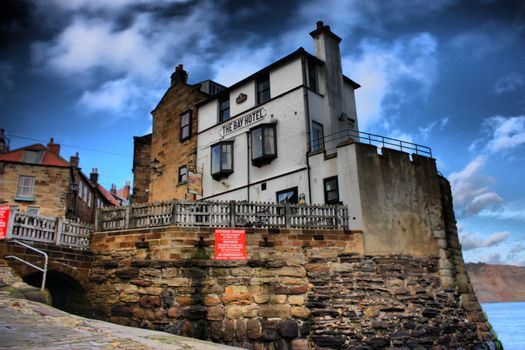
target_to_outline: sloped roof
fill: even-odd
[[[107,200],[113,204],[113,205],[118,206],[119,204],[110,192],[105,189],[102,185],[98,184],[97,187],[100,192]]]
[[[51,166],[64,167],[68,167],[71,165],[65,159],[58,155],[50,151],[48,148],[41,144],[34,144],[28,146],[10,151],[0,154],[0,161],[13,162],[17,163],[32,164]],[[43,156],[35,163],[31,163],[24,161],[24,156],[26,151],[43,151]]]

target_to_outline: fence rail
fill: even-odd
[[[97,214],[96,231],[109,231],[175,225],[173,226],[238,227],[281,228],[308,228],[347,229],[349,222],[348,208],[343,205],[308,205],[269,203],[241,202],[232,201],[226,202],[199,201],[195,202],[179,201],[168,201],[119,207],[99,208]]]
[[[94,227],[88,224],[75,222],[62,218],[49,217],[25,213],[14,211],[12,221],[10,219],[8,238],[45,243],[50,243],[77,249],[88,249],[90,234],[94,231]]]

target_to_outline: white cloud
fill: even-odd
[[[493,91],[499,94],[510,91],[514,91],[525,84],[524,78],[521,74],[516,72],[512,72],[502,77],[497,80],[494,86]]]
[[[445,117],[438,120],[436,120],[424,127],[419,127],[419,132],[423,140],[426,140],[430,134],[436,127],[440,131],[444,130],[444,129],[448,123],[449,119],[448,117]]]
[[[506,231],[496,232],[491,235],[486,239],[480,238],[479,234],[475,233],[468,233],[460,235],[460,242],[462,246],[463,250],[467,251],[468,250],[491,247],[498,245],[507,239],[510,235],[510,233]]]
[[[112,1],[104,0],[69,0],[65,1],[61,0],[49,0],[44,2],[39,0],[33,0],[35,5],[43,7],[47,6],[67,11],[124,11],[129,7],[145,5],[155,6],[171,4],[172,3],[185,3],[190,1],[188,0],[110,0]]]
[[[495,207],[491,208],[487,208],[480,211],[479,214],[482,217],[504,220],[509,220],[511,219],[516,220],[525,221],[525,207],[523,203],[515,202],[510,203],[506,203],[500,206]]]
[[[450,45],[466,57],[470,55],[477,59],[482,59],[488,55],[498,51],[511,44],[516,39],[516,32],[511,28],[502,28],[500,24],[490,23],[460,34],[453,38]]]
[[[449,176],[453,192],[454,202],[455,205],[462,216],[469,216],[477,214],[484,209],[500,205],[504,200],[488,186],[493,180],[489,177],[482,174],[482,170],[486,162],[486,158],[482,156],[478,156],[472,161],[461,171],[452,173]]]
[[[491,153],[497,153],[506,152],[514,149],[521,145],[525,144],[525,115],[522,116],[512,117],[494,116],[485,120],[484,124],[489,130],[490,136],[491,138],[486,147],[487,151]]]
[[[361,48],[363,55],[357,58],[343,58],[343,64],[344,70],[363,86],[356,95],[361,129],[366,130],[388,118],[383,111],[386,96],[395,104],[402,104],[404,96],[400,93],[396,93],[395,84],[402,80],[409,80],[415,82],[420,86],[423,97],[427,97],[431,90],[437,78],[437,62],[436,58],[437,44],[437,39],[428,33],[420,33],[413,36],[396,40],[392,45],[368,40],[361,43]]]

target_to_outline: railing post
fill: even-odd
[[[235,210],[236,202],[232,200],[231,202],[230,200],[230,227],[236,227]]]
[[[172,214],[171,223],[172,225],[176,225],[177,223],[177,204],[176,200],[172,200],[172,205],[171,216]]]
[[[131,214],[131,207],[132,206],[128,205],[125,210],[125,229],[129,229],[131,225],[130,226]]]
[[[61,245],[61,239],[63,231],[63,222],[64,224],[63,218],[60,217],[56,219],[55,234],[55,243],[57,246]]]
[[[285,217],[285,224],[286,228],[290,228],[291,226],[291,217],[290,204],[287,202],[284,203]]]
[[[10,216],[9,216],[7,225],[6,238],[7,240],[11,238],[12,238],[12,236],[14,228],[15,217],[18,211],[17,209],[16,209],[11,212],[10,211]]]

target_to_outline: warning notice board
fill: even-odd
[[[227,229],[215,229],[215,235],[214,233],[215,243],[215,251],[214,260],[246,260],[246,237],[245,230]]]
[[[6,239],[8,221],[10,213],[10,206],[0,206],[0,240]]]

